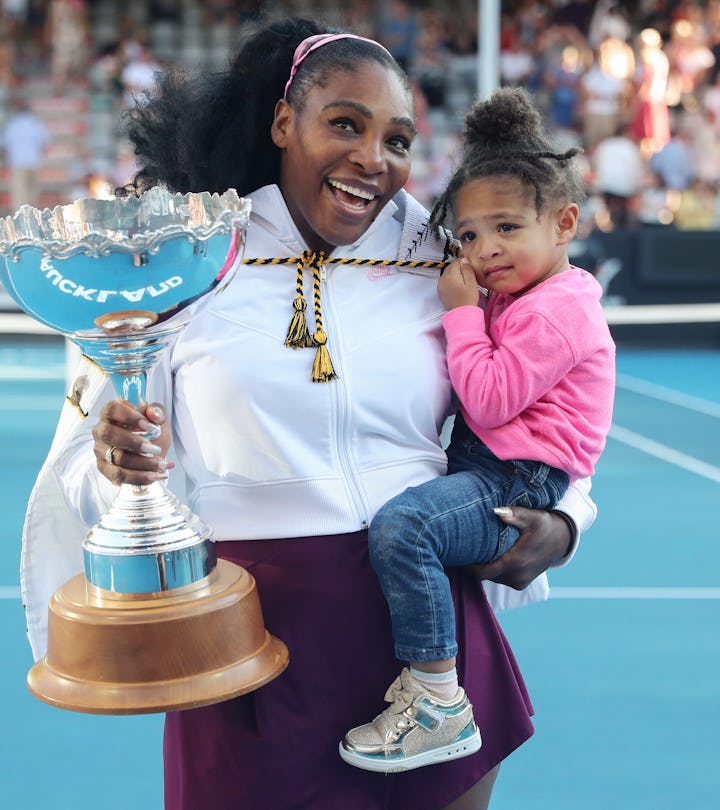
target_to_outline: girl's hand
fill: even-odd
[[[438,293],[442,303],[446,310],[450,310],[460,306],[479,306],[480,293],[477,281],[471,265],[467,258],[459,258],[450,263],[444,270],[438,282]]]
[[[142,413],[127,401],[116,399],[107,404],[101,411],[99,420],[93,429],[94,451],[98,468],[103,475],[115,484],[145,485],[167,478],[167,471],[175,465],[165,460],[171,441],[170,427],[166,422],[164,409],[156,403],[147,405]],[[154,440],[147,439],[143,434],[152,428],[153,424],[161,427],[160,435]]]
[[[499,558],[487,564],[468,566],[472,574],[483,580],[491,580],[518,590],[525,588],[534,579],[549,568],[558,563],[569,553],[573,539],[569,523],[557,514],[549,511],[516,507],[502,508],[506,514],[497,514],[501,519],[519,529],[521,533],[515,544]]]

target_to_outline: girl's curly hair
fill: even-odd
[[[550,201],[581,202],[585,195],[584,186],[580,172],[573,158],[578,154],[579,149],[571,149],[561,153],[557,152],[544,126],[540,112],[535,108],[527,92],[520,87],[508,87],[497,90],[489,100],[476,103],[465,117],[464,144],[461,161],[433,208],[431,220],[434,224],[443,224],[452,206],[452,201],[458,190],[470,180],[489,177],[515,178],[533,191],[538,215],[542,213]]]

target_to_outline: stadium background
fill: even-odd
[[[503,4],[499,48],[502,70],[531,91],[560,138],[584,146],[589,195],[574,259],[594,272],[604,286],[606,311],[618,344],[618,382],[613,429],[592,486],[600,513],[571,566],[551,573],[552,598],[546,603],[500,616],[518,657],[536,706],[536,736],[503,765],[492,810],[719,810],[718,731],[720,725],[719,548],[720,353],[717,190],[720,145],[715,92],[720,65],[719,2],[642,0],[632,3],[521,0]],[[0,312],[0,497],[0,613],[3,755],[0,770],[0,806],[9,810],[120,808],[155,810],[162,806],[161,717],[92,717],[51,708],[29,696],[24,677],[31,664],[18,585],[20,533],[29,491],[49,446],[66,385],[66,347],[61,337],[38,333],[26,317]],[[121,134],[128,89],[142,93],[142,78],[180,63],[190,69],[223,69],[238,35],[258,20],[255,2],[212,1],[3,0],[0,21],[0,128],[9,120],[15,99],[24,98],[52,133],[40,170],[39,205],[54,206],[84,195],[104,195],[133,176],[133,161]],[[477,5],[472,2],[296,2],[266,3],[272,14],[304,13],[359,30],[396,48],[391,31],[415,31],[409,50],[399,53],[416,85],[420,127],[410,188],[429,204],[451,168],[465,110],[477,91]],[[658,31],[671,66],[663,97],[687,168],[684,181],[667,185],[650,164],[653,152],[644,150],[636,187],[625,197],[607,189],[595,162],[598,149],[582,93],[577,94],[569,117],[559,121],[552,78],[565,47],[574,48],[580,58],[569,77],[576,85],[600,60],[600,43],[612,37],[611,78],[625,88],[615,127],[629,135],[641,84],[639,34],[649,26]],[[0,159],[0,215],[9,213],[9,167]]]

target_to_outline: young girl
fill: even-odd
[[[463,160],[435,208],[434,220],[443,222],[450,208],[463,255],[444,270],[437,289],[447,311],[443,318],[450,378],[460,403],[448,452],[448,475],[405,490],[380,509],[369,528],[370,556],[390,608],[397,659],[410,662],[384,696],[392,704],[371,723],[350,730],[340,745],[341,758],[361,768],[385,772],[406,770],[471,754],[482,746],[466,692],[457,685],[455,612],[444,567],[487,562],[504,553],[517,539],[518,532],[495,517],[512,504],[552,510],[570,482],[592,474],[610,427],[614,388],[614,345],[600,305],[601,287],[590,274],[569,264],[567,247],[576,232],[582,185],[572,161],[575,151],[557,155],[527,94],[516,87],[499,90],[489,101],[476,104],[467,117]]]

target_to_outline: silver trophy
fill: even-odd
[[[29,670],[28,684],[35,697],[62,708],[92,713],[127,714],[187,708],[217,702],[255,689],[277,676],[288,663],[287,647],[265,630],[254,580],[243,568],[216,559],[210,529],[158,481],[148,486],[121,485],[112,506],[82,541],[85,571],[61,586],[49,603],[48,653]],[[0,222],[0,280],[20,307],[32,317],[70,339],[111,378],[117,396],[141,408],[145,405],[147,373],[170,342],[187,323],[189,304],[223,287],[242,248],[251,204],[231,190],[221,195],[206,193],[174,194],[157,186],[136,197],[101,200],[87,198],[43,211],[26,205]]]

